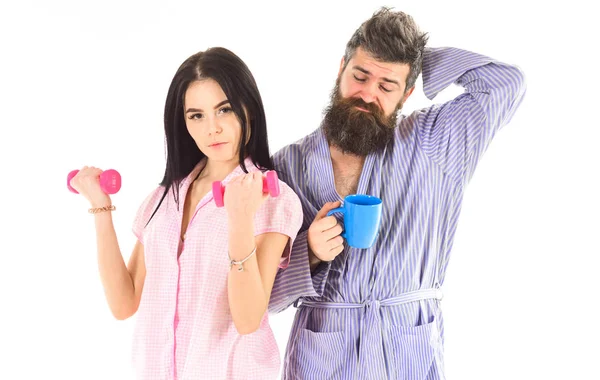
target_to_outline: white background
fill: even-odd
[[[134,318],[123,322],[113,320],[105,301],[97,269],[93,219],[83,198],[66,191],[66,174],[84,165],[118,169],[123,177],[123,189],[113,197],[115,224],[122,252],[127,260],[135,242],[130,228],[137,206],[162,178],[165,164],[162,117],[167,88],[179,64],[190,55],[211,46],[225,46],[243,58],[255,75],[266,109],[272,153],[317,128],[334,83],[345,44],[356,28],[382,4],[367,1],[286,5],[282,3],[176,2],[160,6],[142,2],[19,2],[18,6],[4,1],[0,7],[0,161],[2,182],[0,280],[0,379],[133,379],[129,358]],[[456,46],[519,65],[527,75],[528,93],[515,118],[499,134],[483,158],[468,189],[445,286],[446,364],[448,379],[600,379],[597,360],[600,355],[598,260],[599,171],[597,101],[598,75],[597,60],[592,59],[599,34],[595,14],[575,1],[531,5],[525,0],[493,2],[404,2],[386,3],[413,15],[424,31],[430,32],[430,46]],[[294,308],[271,318],[281,353],[285,348]],[[420,83],[404,112],[428,105]],[[441,103],[458,93],[452,88],[434,100]]]

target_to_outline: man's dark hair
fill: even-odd
[[[428,39],[427,34],[421,32],[411,16],[399,11],[393,11],[387,7],[383,7],[376,12],[356,30],[346,46],[344,58],[344,69],[359,47],[374,58],[383,62],[404,63],[410,65],[410,71],[406,81],[406,91],[413,87],[422,69],[423,52]]]

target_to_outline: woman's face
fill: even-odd
[[[199,81],[195,81],[190,84],[185,94],[184,107],[184,115],[187,129],[199,148],[210,160],[229,163],[239,161],[238,156],[239,152],[238,148],[241,136],[241,125],[220,85],[211,78]]]

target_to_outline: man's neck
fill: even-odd
[[[330,154],[333,166],[339,170],[344,173],[353,174],[359,174],[361,171],[366,158],[367,157],[350,154],[342,152],[337,146],[330,145]]]

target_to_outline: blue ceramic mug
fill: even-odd
[[[327,216],[336,213],[342,213],[344,217],[344,231],[341,235],[347,242],[350,246],[362,249],[371,247],[375,241],[378,234],[381,219],[382,207],[382,201],[379,197],[361,194],[345,196],[343,206],[327,212]]]

